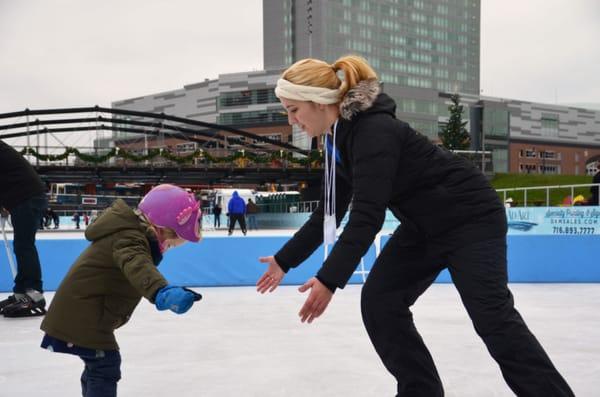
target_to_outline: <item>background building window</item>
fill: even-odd
[[[542,135],[548,137],[558,137],[559,125],[558,115],[543,114],[541,119]]]

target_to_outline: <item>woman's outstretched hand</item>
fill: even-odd
[[[309,295],[299,313],[302,322],[312,323],[312,321],[320,316],[326,309],[334,294],[314,276],[298,289],[302,293],[303,293],[310,289]]]
[[[285,274],[278,264],[273,256],[269,256],[265,257],[260,257],[259,260],[262,263],[267,263],[268,267],[264,274],[261,276],[257,282],[257,291],[262,294],[266,292],[273,292],[277,287],[283,278]]]

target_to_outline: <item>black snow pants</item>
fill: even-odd
[[[398,234],[394,233],[377,259],[362,290],[361,306],[364,325],[377,352],[387,369],[397,380],[397,396],[409,396],[438,397],[444,395],[443,386],[431,356],[415,326],[410,308],[421,294],[431,285],[441,270],[447,267],[477,333],[481,337],[492,357],[499,365],[506,383],[517,396],[574,396],[569,386],[556,369],[540,344],[531,332],[514,306],[513,297],[507,285],[506,237],[471,243],[461,248],[454,248],[442,243],[421,242],[408,245],[402,242]]]

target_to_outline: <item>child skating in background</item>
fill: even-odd
[[[193,195],[174,185],[163,184],[155,187],[143,198],[137,209],[132,209],[123,200],[118,200],[95,220],[85,231],[86,238],[92,242],[78,258],[67,274],[56,292],[41,327],[45,333],[41,346],[51,351],[78,355],[85,363],[84,370],[81,376],[82,396],[116,396],[117,384],[121,376],[120,371],[121,358],[114,331],[128,321],[143,296],[155,305],[159,311],[169,309],[178,314],[184,313],[202,296],[190,290],[170,285],[157,268],[164,252],[187,241],[198,242],[201,238],[198,220],[200,213],[199,205]]]

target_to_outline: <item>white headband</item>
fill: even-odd
[[[311,101],[316,103],[325,105],[337,103],[340,101],[341,91],[340,89],[332,89],[294,84],[284,79],[279,78],[277,82],[277,85],[275,89],[275,93],[278,98],[283,98],[302,101]]]

